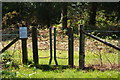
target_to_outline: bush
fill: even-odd
[[[12,56],[13,55],[11,55],[8,53],[3,53],[1,54],[2,60],[2,67],[5,68],[14,67],[15,69],[19,68],[18,64],[16,63],[15,62]]]

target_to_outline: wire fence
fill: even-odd
[[[86,42],[85,46],[86,56],[87,57],[90,58],[90,60],[87,60],[87,58],[86,59],[86,64],[88,64],[87,66],[96,68],[97,69],[105,70],[106,69],[118,69],[120,67],[119,64],[118,60],[120,51],[106,45],[94,39],[87,36],[86,35],[86,39],[85,43]],[[110,42],[109,43],[114,45],[120,47],[120,38],[119,40],[120,36],[118,35],[120,32],[120,31],[98,31],[94,31],[97,32],[96,37],[97,37],[106,42]],[[114,32],[114,34],[112,33]],[[106,35],[107,33],[107,37]],[[113,35],[115,36],[112,36]]]
[[[37,35],[38,41],[38,50],[39,60],[40,64],[49,64],[50,54],[50,46],[49,33],[49,29],[47,29],[43,31],[39,29],[36,31],[38,31]]]
[[[105,45],[105,44],[99,42],[99,41],[92,39],[88,37],[87,36],[85,41],[86,41],[85,47],[86,59],[86,65],[89,66],[95,66],[95,68],[99,67],[104,68],[104,67],[109,69],[110,68],[114,67],[112,66],[119,67],[118,62],[118,55],[120,52],[120,51],[114,49],[110,47]],[[114,40],[102,39],[102,40],[110,42],[110,43],[118,46],[119,44],[119,40]]]
[[[114,69],[112,68],[117,68],[119,67],[118,62],[119,55],[120,51],[118,51],[95,40],[87,36],[85,36],[85,66],[93,67],[98,68],[104,68],[108,69],[109,68]],[[46,29],[44,30],[39,29],[36,31],[38,31],[37,35],[38,41],[38,48],[39,60],[39,64],[49,64],[50,56],[50,40],[49,35],[50,37],[49,30],[50,29]],[[64,31],[58,28],[57,27],[56,38],[56,54],[57,60],[59,65],[68,65],[68,37]],[[21,40],[20,40],[12,46],[5,52],[3,53],[8,53],[13,56],[14,60],[15,60],[21,64],[22,63],[21,59],[22,61],[21,43]],[[1,47],[1,49],[11,42],[13,39],[19,36],[19,31],[17,30],[15,31],[11,31],[11,33],[8,33],[3,31],[2,37],[2,41],[0,45]],[[116,36],[113,39],[110,34],[108,37],[108,34],[105,38],[100,36],[104,36],[98,33],[109,33],[113,32],[115,33],[119,33],[119,31],[94,31],[96,32],[100,35],[95,35],[97,36],[102,39],[102,40],[107,41],[115,45],[120,47],[120,41],[119,36],[114,35]],[[74,34],[74,65],[76,66],[80,65],[78,64],[79,60],[79,35]],[[28,35],[31,35],[28,38],[27,42],[28,58],[31,62],[33,60],[32,45],[32,39],[30,30]],[[54,33],[52,30],[52,48],[54,51]],[[55,64],[54,59],[52,60],[52,64]],[[88,31],[86,32],[92,33],[92,31]],[[53,54],[52,56],[54,56]]]

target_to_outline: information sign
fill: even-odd
[[[19,27],[19,36],[21,39],[28,38],[27,31],[27,27]]]

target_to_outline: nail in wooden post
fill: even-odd
[[[50,43],[50,55],[49,66],[51,64],[52,60],[52,27],[50,27],[49,30]]]
[[[85,49],[84,51],[85,45],[85,36],[83,32],[82,33],[83,28],[84,30],[83,25],[80,25],[80,34],[79,47],[79,67],[80,69],[84,69],[85,65]]]
[[[38,53],[38,49],[37,38],[37,28],[33,27],[32,28],[32,41],[33,53],[33,60],[35,65],[39,63]]]
[[[69,47],[68,52],[68,66],[69,64],[72,68],[74,65],[74,44],[73,33],[73,29],[72,28],[68,28],[68,49]]]

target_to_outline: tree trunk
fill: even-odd
[[[67,29],[67,2],[65,2],[63,3],[62,12],[62,18],[63,16],[62,21],[62,27],[63,29]]]
[[[89,16],[89,21],[88,24],[92,27],[90,28],[95,28],[96,22],[96,15],[97,7],[97,3],[96,2],[92,2],[91,4],[90,2],[90,10],[89,14],[90,18]]]

